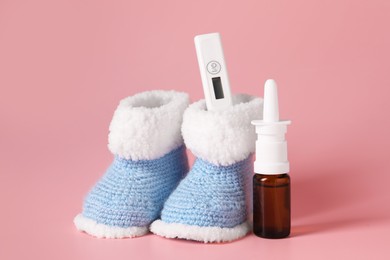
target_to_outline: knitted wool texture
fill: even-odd
[[[252,172],[252,168],[251,157],[229,166],[218,166],[201,159],[197,159],[187,177],[181,182],[176,190],[168,199],[161,214],[161,220],[168,223],[177,223],[200,226],[212,226],[232,228],[246,221],[247,217],[245,195],[245,190],[247,181]]]
[[[250,123],[253,119],[261,118],[262,110],[262,99],[242,94],[233,97],[233,107],[223,111],[207,111],[204,99],[189,106],[184,113],[182,132],[185,144],[197,158],[191,170],[169,197],[161,213],[161,218],[152,223],[151,232],[169,238],[181,238],[206,242],[222,242],[235,240],[246,235],[249,230],[249,225],[247,221],[247,202],[248,182],[253,171],[252,155],[255,149],[256,134]]]
[[[168,196],[177,185],[183,175],[188,169],[187,157],[185,151],[185,147],[183,145],[177,149],[158,159],[133,161],[124,159],[117,156],[105,174],[86,197],[82,214],[86,218],[94,220],[98,223],[110,226],[123,227],[138,226],[140,227],[147,226],[158,217],[162,208],[163,204]]]
[[[121,100],[115,112],[110,125],[109,142],[108,147],[114,155],[114,160],[104,175],[96,184],[85,198],[82,213],[75,217],[74,222],[78,229],[96,237],[117,238],[141,236],[148,232],[149,224],[158,217],[165,201],[169,195],[175,188],[183,176],[188,170],[188,161],[180,130],[184,110],[188,106],[189,100],[187,94],[174,91],[161,91],[157,90],[139,93]]]

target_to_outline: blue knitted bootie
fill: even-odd
[[[179,238],[207,242],[225,242],[234,240],[246,235],[249,230],[249,225],[247,221],[247,186],[253,171],[251,156],[255,149],[256,135],[251,125],[251,120],[261,117],[262,113],[262,100],[248,95],[238,95],[233,97],[233,107],[223,111],[207,111],[204,99],[189,106],[184,114],[182,132],[185,144],[197,158],[191,170],[165,202],[161,215],[161,219],[154,221],[151,226],[151,231],[155,234],[169,238]]]
[[[188,170],[188,161],[180,130],[183,113],[188,105],[188,94],[171,91],[151,91],[137,94],[121,101],[115,112],[110,126],[109,141],[108,147],[114,155],[114,161],[103,176],[92,189],[85,199],[82,213],[75,217],[74,222],[78,229],[96,237],[119,238],[141,236],[148,232],[150,223],[159,217],[164,202]]]

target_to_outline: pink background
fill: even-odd
[[[279,0],[229,1],[120,1],[74,0],[64,1],[42,0],[30,1],[0,0],[0,259],[137,259],[146,258],[219,259],[390,259],[390,174],[388,164],[390,160],[390,77],[390,2],[386,0],[284,1]],[[234,243],[207,245],[185,241],[164,239],[150,234],[137,239],[111,240],[96,239],[76,231],[71,220],[80,211],[84,195],[103,173],[113,158],[106,147],[109,122],[119,100],[137,92],[154,89],[174,89],[189,92],[193,101],[203,96],[193,41],[194,35],[217,31],[222,35],[233,91],[262,95],[264,80],[275,77],[279,85],[282,118],[292,118],[293,123],[288,132],[289,156],[292,167],[292,236],[282,240],[266,240],[250,235]]]

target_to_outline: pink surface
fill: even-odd
[[[326,1],[213,1],[50,1],[15,1],[1,0],[0,5],[0,223],[0,259],[140,259],[145,258],[168,259],[228,259],[390,259],[390,174],[388,165],[390,157],[390,79],[389,75],[390,61],[390,4],[387,0],[364,1],[348,0]],[[282,240],[266,240],[250,235],[234,243],[211,245],[162,238],[152,235],[135,239],[115,240],[96,239],[76,231],[71,220],[81,209],[83,197],[113,159],[107,148],[108,125],[119,99],[140,91],[155,89],[174,89],[189,92],[193,101],[203,96],[193,41],[193,35],[219,31],[222,35],[233,91],[262,95],[262,84],[268,78],[275,78],[279,84],[282,117],[294,120],[288,134],[290,159],[292,167],[292,236]]]

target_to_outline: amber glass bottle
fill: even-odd
[[[255,235],[265,238],[283,238],[289,236],[290,232],[290,222],[291,218],[290,207],[290,178],[288,174],[278,174],[274,175],[264,174],[255,174],[253,178],[253,206],[254,204],[253,213],[253,228]]]

